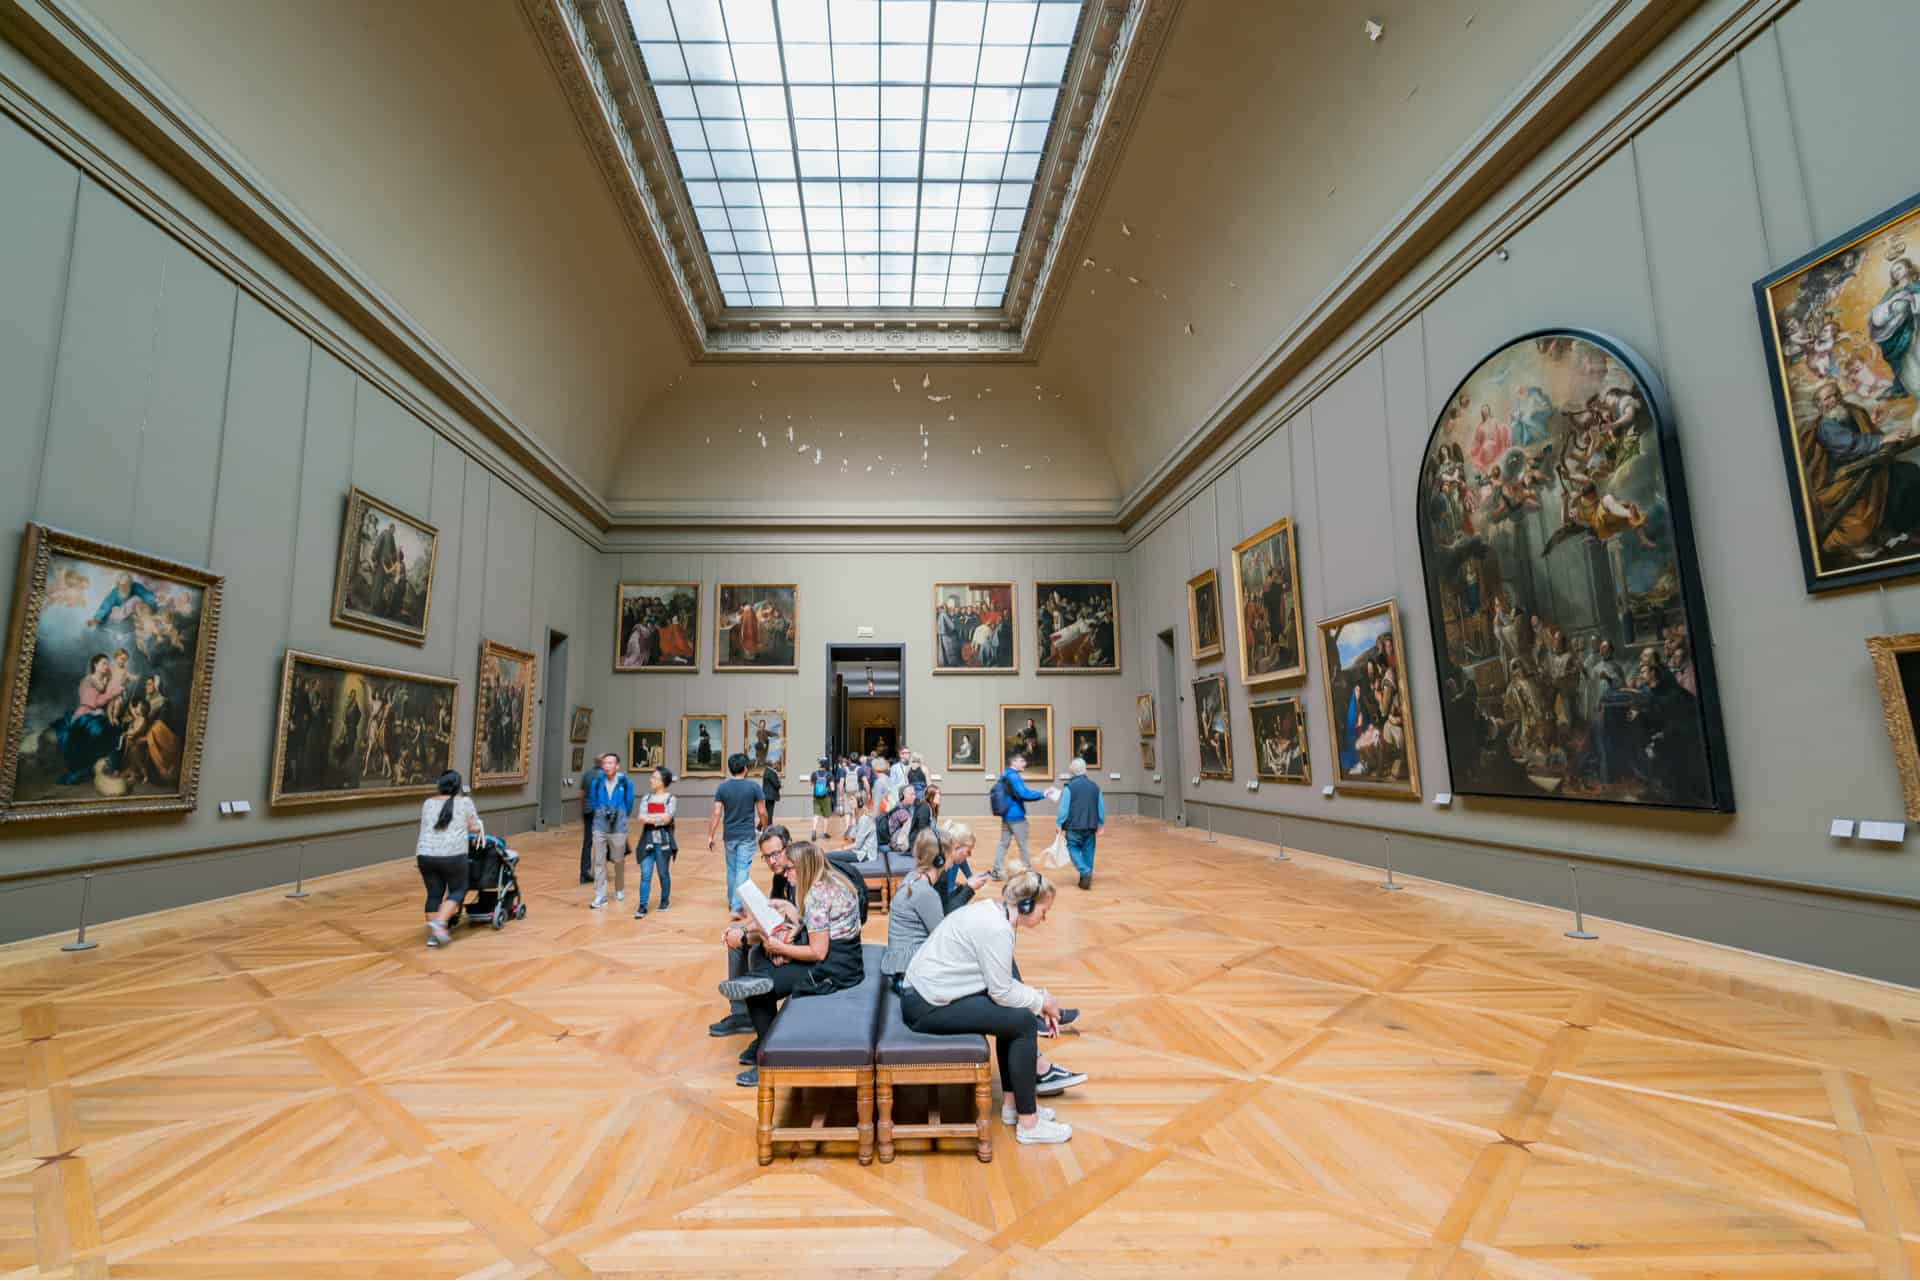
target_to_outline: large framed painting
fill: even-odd
[[[1250,708],[1255,759],[1256,777],[1261,781],[1309,784],[1311,779],[1304,709],[1298,696],[1285,696],[1254,702]]]
[[[1188,581],[1188,603],[1190,647],[1193,659],[1197,662],[1218,658],[1223,652],[1223,643],[1218,574],[1214,569],[1208,569]]]
[[[726,716],[714,714],[684,714],[681,719],[682,745],[683,751],[680,776],[689,778],[710,777],[726,777]]]
[[[1202,778],[1233,779],[1231,731],[1231,714],[1226,677],[1219,673],[1195,679],[1192,683],[1197,733],[1199,773]]]
[[[622,583],[617,584],[615,614],[618,621],[614,647],[613,671],[623,673],[692,673],[698,671],[698,652],[700,583],[694,582],[662,583]]]
[[[936,659],[933,674],[1014,674],[1018,672],[1017,635],[1015,621],[1014,584],[1010,582],[990,583],[936,583],[934,587],[934,643]]]
[[[651,728],[634,728],[629,730],[628,767],[630,771],[647,772],[667,764],[667,735],[665,729]]]
[[[576,706],[572,709],[569,722],[568,738],[570,742],[585,742],[590,734],[593,712],[592,707]]]
[[[947,726],[947,768],[949,772],[984,772],[984,758],[985,726],[976,724],[956,724]]]
[[[999,726],[1002,768],[1007,767],[1016,753],[1027,757],[1029,775],[1049,778],[1053,777],[1054,765],[1051,753],[1053,709],[1051,705],[1002,704],[999,708]]]
[[[723,584],[717,584],[716,643],[715,671],[797,672],[797,586],[793,584]]]
[[[5,738],[0,754],[0,820],[192,811],[197,800],[224,579],[212,572],[30,523],[23,540],[0,690]]]
[[[1417,798],[1420,794],[1416,745],[1397,605],[1390,599],[1318,622],[1320,640],[1322,680],[1335,754],[1334,776],[1342,790]]]
[[[1251,685],[1297,678],[1305,674],[1304,626],[1301,611],[1295,532],[1291,518],[1283,518],[1236,544],[1233,550],[1233,570],[1242,685]]]
[[[1571,329],[1524,335],[1487,356],[1453,391],[1432,432],[1419,474],[1416,519],[1453,792],[1729,812],[1734,807],[1704,605],[1675,433],[1657,377],[1629,349],[1604,336]]]
[[[1920,443],[1920,252],[1920,195],[1862,223],[1756,283],[1754,289],[1788,479],[1806,589],[1815,592],[1920,573],[1920,457],[1911,453]]]
[[[533,654],[488,639],[481,644],[473,753],[470,783],[475,788],[524,784],[530,776],[536,660]]]
[[[1117,591],[1115,580],[1042,580],[1035,584],[1039,671],[1043,673],[1119,673],[1120,667]]]
[[[772,768],[780,777],[786,774],[788,761],[785,712],[781,709],[750,710],[745,713],[743,747],[749,758],[749,776],[757,779],[765,769]]]
[[[330,620],[336,625],[359,629],[420,645],[426,642],[437,546],[437,528],[354,487],[348,496]]]
[[[1916,725],[1920,725],[1920,632],[1868,637],[1866,642],[1873,664],[1885,722],[1903,792],[1905,815],[1909,822],[1920,822],[1920,740],[1916,740]]]
[[[1073,756],[1083,761],[1090,773],[1104,768],[1103,733],[1099,726],[1072,726],[1068,732]]]
[[[425,795],[445,772],[452,769],[458,683],[453,680],[290,650],[284,655],[269,801],[278,808]]]
[[[1143,737],[1153,737],[1157,734],[1154,696],[1150,693],[1141,693],[1136,696],[1136,709],[1139,735]]]

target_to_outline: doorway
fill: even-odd
[[[540,831],[560,826],[566,821],[563,810],[567,793],[562,784],[562,776],[568,762],[566,735],[569,718],[566,704],[568,640],[566,634],[549,629],[548,636],[544,687],[541,702],[544,710],[540,759],[540,786],[536,826]]]
[[[827,741],[821,750],[831,756],[869,754],[882,750],[891,757],[905,740],[904,643],[827,645]]]
[[[1170,629],[1158,634],[1157,721],[1160,748],[1159,763],[1163,780],[1162,803],[1162,821],[1174,826],[1185,826],[1184,801],[1185,774],[1181,748],[1185,717],[1184,696],[1178,687],[1174,632]]]

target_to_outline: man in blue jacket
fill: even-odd
[[[1097,782],[1088,775],[1084,759],[1076,758],[1070,764],[1070,779],[1061,793],[1057,815],[1058,824],[1065,836],[1068,854],[1079,874],[1078,886],[1082,891],[1091,889],[1096,842],[1098,836],[1103,832],[1106,819],[1103,794]]]
[[[624,865],[627,825],[635,807],[635,795],[631,779],[620,769],[617,755],[610,752],[601,756],[598,770],[589,781],[587,803],[592,830],[592,861],[595,891],[590,907],[597,910],[607,904],[607,863],[609,856],[618,861],[617,873],[623,897]]]
[[[1017,753],[1010,758],[1001,777],[1006,797],[1006,807],[1002,816],[1002,831],[995,855],[991,877],[997,881],[1005,880],[1005,856],[1010,842],[1017,841],[1021,858],[1031,866],[1027,835],[1028,827],[1026,803],[1045,799],[1044,793],[1032,790],[1025,782],[1021,772],[1028,764],[1024,753]]]

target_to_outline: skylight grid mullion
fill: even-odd
[[[819,293],[805,195],[805,176],[800,163],[791,80],[787,68],[786,43],[777,0],[770,0],[776,45],[779,52],[783,100],[786,105],[788,142],[794,168],[794,183],[799,203],[801,232],[805,249],[813,305],[818,305]],[[828,5],[829,52],[831,50],[831,15]]]
[[[931,108],[933,76],[933,53],[939,25],[939,11],[941,0],[931,0],[928,13],[927,50],[920,104],[920,136],[915,183],[915,208],[914,231],[907,292],[908,306],[914,306],[918,291],[921,227],[925,206],[927,131]]]

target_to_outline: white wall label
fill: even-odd
[[[1905,823],[1862,820],[1859,824],[1859,835],[1861,839],[1894,843],[1903,843],[1905,835]]]
[[[1246,787],[1249,792],[1257,791],[1259,787],[1259,781],[1256,779],[1246,781]]]
[[[1335,787],[1332,785],[1327,785],[1322,788],[1322,796],[1332,798],[1335,794]]]
[[[1453,800],[1453,795],[1449,792],[1439,792],[1434,794],[1432,801],[1433,805],[1440,807],[1447,807],[1451,805]]]
[[[1835,818],[1830,821],[1829,833],[1830,837],[1837,838],[1850,839],[1854,836],[1855,828],[1855,820],[1843,818]]]
[[[1110,781],[1121,781],[1122,775],[1116,771],[1109,774]]]
[[[1193,776],[1191,780],[1192,785],[1196,786],[1200,785],[1202,780],[1200,776]]]

